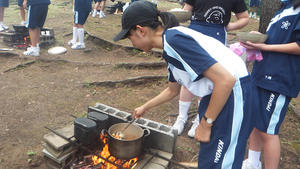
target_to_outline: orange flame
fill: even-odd
[[[118,167],[114,165],[109,162],[106,161],[99,157],[100,156],[106,159],[109,157],[109,159],[108,160],[120,166],[121,164],[122,166],[124,168],[129,168],[130,166],[134,164],[134,166],[133,166],[129,169],[133,169],[137,164],[136,161],[139,159],[137,157],[129,160],[125,163],[122,165],[123,161],[119,159],[116,161],[115,162],[116,158],[114,156],[110,156],[110,153],[108,149],[107,138],[106,138],[101,135],[100,134],[100,138],[105,145],[103,149],[99,154],[99,156],[95,155],[92,156],[93,163],[94,165],[103,164],[101,167],[103,169],[118,169]]]

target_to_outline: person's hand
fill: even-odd
[[[265,50],[265,49],[267,46],[267,44],[263,43],[253,43],[249,41],[245,42],[240,42],[241,46],[242,46],[248,49],[257,50]]]
[[[202,142],[207,143],[210,141],[211,131],[211,126],[202,118],[200,122],[200,123],[196,129],[195,135],[194,138],[198,141]]]
[[[261,34],[263,33],[256,31],[251,31],[248,33]]]
[[[142,106],[139,107],[134,110],[132,117],[133,116],[135,118],[139,118],[144,115],[144,114],[146,111],[144,107]]]

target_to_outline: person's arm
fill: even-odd
[[[248,49],[255,49],[265,51],[275,52],[279,52],[283,53],[299,55],[300,57],[300,46],[295,42],[284,44],[274,44],[256,43],[252,43],[248,41],[245,43],[241,43],[241,45]]]
[[[169,82],[168,85],[168,87],[158,95],[141,106],[135,109],[133,113],[133,117],[135,118],[139,118],[144,115],[144,113],[150,109],[166,102],[172,99],[178,95],[180,91],[180,87],[181,87],[178,83],[174,82]]]
[[[192,11],[193,10],[193,6],[187,3],[185,3],[183,9],[183,10],[188,11]]]
[[[209,104],[207,109],[204,115],[208,118],[213,119],[211,120],[215,121],[226,103],[228,98],[230,95],[233,87],[236,81],[234,77],[222,66],[218,63],[216,63],[209,68],[204,72],[203,73],[204,76],[208,78],[212,81],[214,85]],[[198,126],[196,130],[195,139],[202,142],[209,142],[210,140],[211,130],[211,126],[205,121],[203,117],[202,117]]]
[[[226,26],[226,30],[229,31],[240,29],[247,25],[249,22],[249,18],[248,11],[245,11],[240,13],[236,13],[236,15],[235,15],[237,19],[235,22],[231,22]]]

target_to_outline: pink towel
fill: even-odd
[[[247,59],[247,61],[251,61],[256,60],[259,62],[259,61],[263,60],[263,58],[261,52],[258,50],[254,50],[248,49],[244,47],[238,42],[230,45],[230,49],[239,56],[240,56],[244,53],[246,53]]]

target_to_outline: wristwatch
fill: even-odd
[[[203,116],[204,120],[209,124],[213,125],[211,124],[213,124],[213,120],[211,118],[207,118],[204,114]]]

